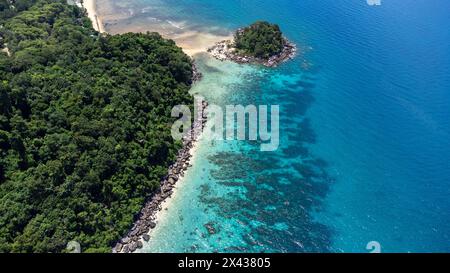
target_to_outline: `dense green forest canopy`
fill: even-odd
[[[7,43],[10,55],[0,52],[0,252],[62,252],[70,240],[79,241],[84,252],[110,251],[111,247],[132,225],[134,216],[139,212],[146,196],[153,191],[167,171],[167,166],[174,160],[181,143],[174,142],[170,134],[172,106],[179,104],[193,105],[193,100],[188,93],[192,77],[191,60],[172,42],[155,33],[114,35],[102,35],[96,32],[82,10],[61,0],[0,0],[0,48]]]
[[[235,43],[235,47],[239,50],[244,54],[248,54],[253,56],[266,59],[281,52],[284,46],[284,41],[282,33],[278,25],[269,23],[264,21],[259,21],[247,27],[236,32],[234,39]]]

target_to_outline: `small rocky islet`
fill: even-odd
[[[215,58],[222,61],[229,60],[241,64],[259,64],[268,67],[275,67],[287,60],[294,58],[297,52],[297,48],[295,44],[289,41],[282,33],[278,25],[269,23],[264,21],[259,21],[245,28],[240,28],[235,32],[233,40],[224,40],[215,44],[206,51]]]

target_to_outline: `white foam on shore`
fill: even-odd
[[[185,22],[176,23],[169,20],[166,20],[167,22],[168,23],[172,26],[178,29],[183,29],[184,27]]]

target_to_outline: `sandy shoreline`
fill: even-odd
[[[167,22],[163,21],[156,23],[150,23],[146,25],[138,23],[135,25],[121,25],[116,22],[110,24],[108,20],[106,23],[111,26],[109,30],[111,34],[120,34],[129,32],[142,33],[149,31],[158,33],[164,38],[173,40],[178,47],[182,48],[183,52],[192,58],[197,54],[207,52],[207,49],[213,45],[223,40],[232,39],[232,34],[217,34],[210,32],[186,28],[181,31],[177,28],[176,32]]]
[[[194,31],[189,31],[191,32],[187,32],[180,34],[176,34],[169,38],[174,40],[179,47],[181,47],[186,54],[192,57],[199,53],[207,52],[207,49],[212,45],[224,39],[229,39],[233,36],[222,36],[216,35],[209,33],[198,32]]]
[[[181,152],[177,157],[177,161],[175,165],[179,164],[184,166],[173,167],[169,168],[167,176],[162,183],[160,191],[153,193],[143,207],[138,221],[134,223],[132,229],[113,247],[113,252],[135,252],[142,248],[145,242],[148,241],[155,227],[167,213],[173,202],[179,187],[185,182],[185,172],[189,170],[191,165],[189,162],[194,162],[197,154],[198,146],[198,134],[190,141],[184,142]],[[170,33],[162,31],[162,29],[157,28],[151,30],[158,32],[165,38],[174,40],[179,47],[181,47],[186,54],[192,57],[199,53],[206,52],[209,47],[219,41],[230,36],[219,36],[211,33],[188,30],[181,33]],[[97,8],[97,0],[84,0],[84,6],[93,25],[94,29],[102,33],[105,32],[103,17],[99,14]],[[110,34],[116,34],[130,32],[146,32],[148,29],[137,26],[123,29],[112,28]],[[201,119],[194,123],[193,127],[203,127],[206,120],[202,114]],[[207,107],[203,103],[202,112]],[[108,13],[108,18],[113,17]],[[110,4],[101,2],[108,6]],[[103,8],[99,6],[101,12]]]
[[[168,216],[171,212],[171,208],[175,205],[173,203],[176,199],[179,192],[185,184],[186,174],[178,179],[176,184],[173,188],[173,192],[171,196],[160,203],[160,209],[155,213],[153,222],[154,221],[156,225],[155,229],[150,229],[148,233],[145,233],[152,238],[154,232],[159,228],[157,227],[160,222],[164,221],[164,218]],[[198,144],[198,141],[196,141],[190,151],[191,159],[191,163],[195,162],[198,153],[197,152],[200,147]],[[146,253],[145,250],[140,249],[135,251],[137,253]],[[147,243],[142,237],[140,240],[143,244]],[[190,170],[188,169],[187,173]]]
[[[185,174],[192,166],[191,162],[196,155],[197,147],[197,142],[205,126],[206,120],[206,114],[205,110],[208,105],[206,101],[201,100],[195,102],[198,111],[192,127],[183,138],[183,143],[182,147],[178,152],[176,161],[168,168],[167,174],[161,180],[159,189],[150,194],[145,203],[132,227],[125,236],[120,239],[113,248],[112,251],[116,253],[127,253],[134,252],[143,248],[145,242],[150,241],[150,235],[161,218],[161,213],[165,212],[172,202],[168,202],[177,191],[176,185],[184,181]]]
[[[107,32],[113,35],[131,32],[137,33],[156,32],[160,34],[164,38],[173,40],[185,53],[191,57],[199,53],[206,52],[207,49],[216,43],[226,39],[232,38],[231,33],[213,26],[207,27],[199,27],[194,23],[187,21],[178,21],[155,17],[146,10],[137,10],[130,11],[129,7],[124,7],[113,1],[109,0],[85,0],[84,5],[95,28],[98,20],[100,26],[101,32]]]
[[[96,6],[96,0],[84,0],[83,3],[84,8],[85,8],[95,30],[101,33],[105,32],[104,24],[103,23],[101,18],[98,14]]]

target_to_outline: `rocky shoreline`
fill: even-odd
[[[268,59],[263,59],[252,56],[238,54],[237,50],[234,46],[234,40],[225,40],[217,43],[212,47],[207,50],[213,57],[221,61],[228,60],[241,64],[258,64],[263,65],[267,67],[275,67],[287,60],[294,58],[297,52],[297,46],[284,38],[284,46],[282,51],[278,54],[273,56]]]
[[[201,80],[203,76],[201,72],[199,70],[194,60],[192,60],[192,74],[193,72],[192,77],[192,84],[193,84]]]
[[[149,231],[156,227],[156,213],[161,210],[161,204],[173,194],[173,190],[178,180],[183,177],[186,170],[191,166],[190,161],[192,155],[191,150],[201,133],[207,120],[206,111],[208,104],[206,101],[199,101],[197,107],[201,113],[195,113],[196,118],[193,123],[192,127],[182,139],[182,147],[178,152],[176,162],[169,167],[167,174],[161,181],[160,188],[153,193],[147,200],[136,221],[131,229],[126,236],[116,243],[112,250],[113,253],[131,253],[143,247],[143,241],[149,241],[150,238]],[[193,83],[201,79],[202,75],[193,62]]]

